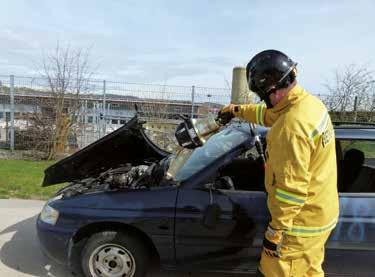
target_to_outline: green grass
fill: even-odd
[[[41,188],[41,184],[44,176],[44,171],[48,166],[52,165],[55,161],[36,161],[14,160],[0,160],[0,198],[11,198],[34,199],[47,199],[50,197],[59,189],[65,185],[58,185],[45,188]]]
[[[374,159],[375,157],[375,141],[362,141],[358,140],[354,141],[346,140],[348,141],[343,141],[342,140],[341,145],[343,152],[344,152],[352,148],[360,150],[364,153],[366,159]]]

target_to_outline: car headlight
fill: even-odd
[[[48,224],[55,225],[57,221],[59,216],[59,212],[55,209],[50,206],[49,207],[49,203],[46,203],[40,215],[40,220]]]

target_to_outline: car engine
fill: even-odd
[[[147,188],[146,184],[143,184],[143,182],[140,182],[142,178],[146,172],[149,173],[150,166],[146,165],[139,165],[134,167],[130,164],[128,164],[119,168],[111,169],[102,173],[99,177],[100,182],[108,185],[112,188],[127,188],[134,189]]]
[[[135,190],[140,189],[147,189],[153,186],[158,186],[161,178],[162,178],[160,170],[158,171],[159,163],[153,163],[149,165],[141,165],[133,166],[129,163],[119,167],[102,172],[97,178],[87,178],[73,182],[66,187],[60,190],[57,194],[62,194],[63,198],[71,197],[80,194],[89,193],[99,191],[111,191],[123,189]]]

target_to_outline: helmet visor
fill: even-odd
[[[249,90],[257,95],[262,101],[266,97],[266,93],[260,88],[257,86],[256,85],[255,81],[251,73],[251,71],[249,71],[249,75],[247,76],[248,86]]]

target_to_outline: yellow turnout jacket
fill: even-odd
[[[275,229],[284,230],[287,234],[297,236],[316,236],[334,228],[338,219],[339,205],[337,187],[337,174],[334,131],[327,109],[319,99],[309,94],[301,86],[297,85],[274,107],[268,110],[264,104],[254,104],[240,105],[235,115],[248,121],[265,126],[271,127],[267,135],[267,149],[266,153],[267,163],[265,175],[265,185],[268,196],[267,202],[271,217],[270,226]]]

